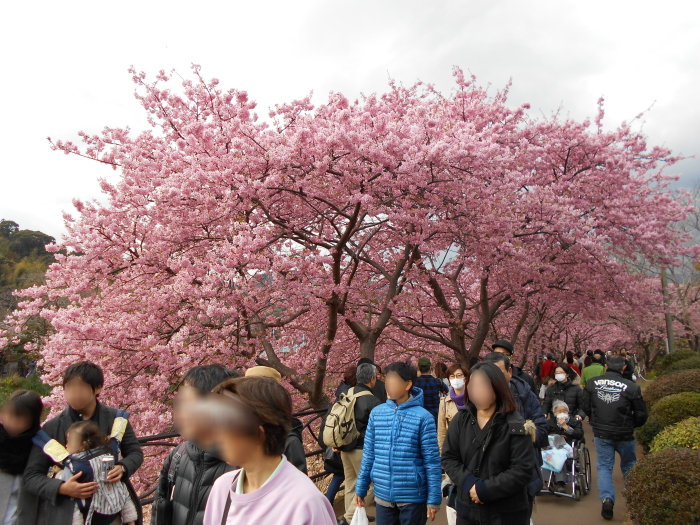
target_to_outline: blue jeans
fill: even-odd
[[[425,525],[427,522],[427,505],[424,503],[416,503],[398,507],[385,507],[379,504],[376,505],[376,525]]]
[[[327,490],[326,497],[333,506],[338,491],[343,483],[345,479],[344,475],[340,474],[335,474],[334,473]]]
[[[629,471],[636,463],[636,443],[634,440],[628,441],[614,441],[596,437],[594,440],[597,454],[597,460],[596,464],[598,480],[597,480],[601,501],[608,498],[615,501],[615,491],[612,478],[613,469],[615,464],[615,455],[616,451],[620,455],[621,469],[625,480]]]

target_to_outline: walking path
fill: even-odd
[[[619,457],[616,457],[616,463],[613,477],[616,493],[615,518],[608,522],[601,517],[601,504],[597,487],[596,454],[591,427],[588,423],[584,423],[586,443],[590,452],[593,472],[592,477],[592,491],[587,495],[582,497],[581,501],[576,501],[570,498],[558,497],[547,494],[543,494],[537,498],[533,516],[533,525],[576,525],[615,524],[632,523],[627,521],[626,507],[622,492],[624,487],[622,475],[619,466]],[[443,507],[433,525],[447,525],[446,515]],[[337,516],[342,516],[341,505],[336,505]],[[368,514],[374,515],[374,508],[370,506]]]

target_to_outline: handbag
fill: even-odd
[[[350,525],[369,525],[369,523],[365,508],[363,507],[357,507],[355,511]]]

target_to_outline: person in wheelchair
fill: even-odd
[[[582,424],[577,418],[573,417],[569,414],[569,407],[564,401],[558,400],[554,400],[552,407],[553,416],[548,421],[548,435],[562,435],[570,445],[575,441],[582,441],[584,438],[584,432]]]
[[[574,441],[583,441],[584,437],[584,431],[581,421],[569,414],[569,406],[563,401],[557,400],[553,402],[552,409],[554,416],[548,420],[548,433],[551,435],[559,435],[563,437],[569,445],[575,446]],[[563,489],[566,487],[567,471],[568,465],[560,472],[553,472],[554,479],[557,489]]]

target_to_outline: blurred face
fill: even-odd
[[[68,405],[75,410],[79,412],[88,407],[95,401],[97,396],[101,391],[101,387],[93,390],[92,386],[84,381],[80,377],[76,377],[68,381],[64,386],[64,397]]]
[[[501,361],[500,361],[496,363],[493,363],[503,372],[507,382],[511,381],[512,375],[512,370],[508,369],[507,371],[506,368],[505,362]]]
[[[482,410],[490,409],[496,402],[496,396],[488,376],[482,370],[478,370],[472,374],[467,388],[469,400],[474,404],[477,409]]]
[[[403,398],[408,393],[412,387],[412,381],[404,381],[398,373],[392,371],[387,373],[385,382],[387,395],[389,399],[396,400]]]
[[[79,435],[76,431],[68,431],[66,437],[66,448],[70,454],[75,454],[84,450],[82,442]]]
[[[32,425],[32,421],[30,416],[24,416],[15,414],[9,407],[5,406],[0,410],[0,421],[9,435],[11,437],[15,437],[31,429]]]
[[[245,467],[245,466],[252,458],[256,458],[263,450],[263,441],[262,437],[257,438],[244,434],[223,429],[217,429],[213,435],[211,442],[205,444],[216,451],[216,455],[230,465]],[[262,426],[260,427],[261,437],[263,434]]]
[[[199,390],[193,387],[187,385],[183,385],[178,388],[174,405],[173,416],[174,423],[181,435],[189,435],[194,431],[189,425],[191,421],[189,418],[182,417],[183,412],[183,408],[187,405],[200,399],[201,394]]]

